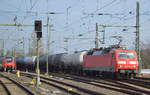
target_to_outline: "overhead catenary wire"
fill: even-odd
[[[117,1],[118,0],[114,0],[110,2],[100,8],[99,8],[92,13],[96,13],[96,12],[105,8],[111,5]],[[119,0],[119,1],[120,1],[121,0]]]
[[[101,15],[110,15],[111,17],[115,15],[125,15],[123,14],[109,14],[105,13],[107,14],[103,13],[105,14],[98,14]],[[83,18],[83,19],[87,17],[89,17],[89,15],[84,17]],[[114,1],[110,3],[111,5]],[[119,5],[120,2],[122,1],[118,2]],[[108,3],[108,5],[109,5],[109,4]],[[78,21],[77,20],[77,22],[78,22]]]
[[[93,14],[99,11],[100,10],[101,10],[109,6],[118,0],[114,0],[110,2],[100,8],[99,8],[92,12]],[[85,19],[89,17],[89,15],[86,16],[81,19]]]
[[[33,3],[35,4],[32,4],[32,0],[30,0],[31,7],[30,7],[29,11],[31,11],[35,6],[39,0],[37,0]],[[26,16],[25,15],[22,21],[20,22],[23,23],[26,18],[27,20],[28,14],[28,12]]]
[[[112,17],[111,14],[110,15],[111,17],[109,18],[110,20],[106,21],[106,23],[104,23],[104,24],[108,24],[109,23],[110,25],[120,25],[120,22],[122,24],[122,23],[124,24],[123,21],[126,21],[128,23],[129,21],[133,19],[134,20],[135,17],[134,17],[134,14],[128,14],[129,13],[125,14],[127,16],[123,17],[123,16],[116,15],[119,14],[120,12],[119,12],[115,10],[116,11],[116,14],[115,13],[112,13]],[[89,18],[86,20],[86,19],[83,20],[83,19],[81,19],[81,17],[79,18],[79,20],[81,20],[81,21],[78,21],[72,24],[71,24],[72,22],[76,21],[76,19],[70,23],[68,23],[72,25],[68,25],[67,28],[69,27],[70,30],[69,30],[69,33],[70,31],[74,30],[74,33],[76,33],[74,36],[75,36],[76,34],[79,34],[79,32],[78,31],[76,32],[76,30],[74,30],[75,27],[79,27],[76,25],[76,23],[80,23],[81,25],[82,30],[78,30],[81,31],[81,34],[85,35],[86,34],[88,35],[88,33],[92,33],[92,31],[90,32],[87,31],[88,30],[86,26],[89,25],[91,26],[94,23],[94,20],[91,20],[92,23],[89,24],[89,23],[87,24],[87,20],[91,19]],[[62,26],[61,27],[60,26],[58,26],[58,24],[55,24],[56,25],[56,29],[55,29],[57,31],[58,28],[60,28],[59,31],[64,32],[65,33],[64,29],[61,29],[61,27],[63,27],[63,23],[59,23],[59,24],[61,24]],[[25,10],[24,13],[29,14],[28,16],[32,14],[36,14],[36,11],[34,11],[32,10],[30,11],[31,13],[27,13],[28,10]],[[80,4],[80,2],[79,3],[78,2],[76,2],[70,6],[72,6],[72,7],[76,7],[77,5]],[[143,14],[141,13],[141,15],[145,15],[146,16],[147,15],[148,16],[149,15],[149,12],[148,11],[147,12],[145,11],[145,13],[143,12]],[[144,23],[145,21],[144,20],[142,21],[143,23],[141,23],[142,25],[141,25],[142,27],[146,27],[146,26],[143,26],[147,24]],[[33,6],[33,3],[35,3],[35,2],[33,2],[34,0],[29,0],[32,1],[31,6],[28,6],[29,8],[28,9],[30,9],[32,5]],[[45,15],[44,12],[43,13],[41,13],[39,11],[37,11],[39,15],[40,14],[40,15],[42,14]],[[110,5],[115,6],[115,5],[113,5],[113,4],[118,4],[119,3],[119,0],[116,3],[115,2],[113,4]],[[98,21],[101,21],[99,18],[96,17],[93,17],[94,19],[99,19]],[[131,30],[128,30],[133,28],[126,28],[127,29],[127,31],[131,31]],[[14,14],[17,14],[17,17],[18,17],[18,14],[17,13],[18,13],[17,11],[16,12],[14,12]],[[118,20],[116,20],[118,16],[118,19],[120,19],[121,18],[122,20],[119,21]],[[100,9],[99,7],[101,6],[98,7],[98,8],[96,8],[96,11],[97,9]],[[22,11],[19,11],[20,13],[23,13]],[[83,14],[81,14],[83,18],[84,17]],[[28,4],[30,4],[28,0],[25,0],[28,1]],[[35,4],[34,8],[37,7]],[[57,22],[58,23],[57,21],[57,17],[55,23]],[[105,21],[100,22],[103,24],[103,22],[105,22]],[[93,29],[93,32],[95,32],[95,30]],[[102,9],[107,8],[107,7],[105,7]],[[89,31],[92,30],[92,28],[90,27],[91,29]],[[109,2],[107,2],[108,3],[111,2],[108,0]],[[73,9],[70,10],[75,11]],[[146,20],[146,22],[148,22],[148,20]],[[86,23],[83,25],[82,23]],[[89,15],[89,17],[92,17]],[[145,19],[145,18],[142,18],[142,19]],[[132,31],[132,32],[135,32],[135,31]],[[116,21],[113,20],[115,19]],[[109,5],[108,7],[110,7]],[[97,11],[98,13],[99,11]],[[115,16],[116,18],[114,18]],[[44,19],[43,17],[42,19]],[[104,17],[105,17],[105,14]],[[9,10],[9,11],[11,11]],[[6,13],[7,14],[7,12]],[[53,19],[53,20],[55,20]],[[110,21],[110,20],[112,20]],[[52,22],[52,23],[54,23]],[[131,22],[131,23],[133,23]],[[72,28],[70,29],[70,28]],[[82,31],[82,30],[84,30]],[[97,0],[98,1],[98,0]],[[78,3],[78,4],[77,4]],[[103,4],[102,4],[103,5]],[[8,12],[9,13],[9,12]],[[11,13],[11,12],[10,12]],[[13,12],[12,12],[13,13]],[[33,13],[32,12],[33,12]],[[34,12],[35,12],[35,13]],[[33,17],[33,16],[32,16]],[[132,16],[133,16],[133,17]],[[78,19],[77,20],[78,20]],[[115,22],[115,23],[114,23]],[[72,29],[72,30],[71,30]],[[87,31],[87,32],[86,31]],[[78,33],[77,32],[78,32]],[[63,36],[64,36],[64,35]]]
[[[33,6],[31,6],[30,10],[32,10],[35,6],[39,0],[34,0],[36,1],[32,4],[32,1],[31,4]],[[29,0],[31,1],[33,0]]]
[[[75,21],[71,23],[64,27],[62,28],[64,29],[71,26],[76,23],[80,22],[80,21],[89,17],[89,15],[82,17]],[[93,12],[91,13],[95,13],[100,10],[106,7],[107,7],[117,1],[118,0],[113,0],[113,1],[105,5]]]

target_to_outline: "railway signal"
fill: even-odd
[[[34,24],[35,26],[35,30],[37,38],[37,64],[36,71],[37,75],[36,86],[38,88],[40,84],[40,75],[39,62],[39,41],[41,37],[42,39],[42,21],[40,20],[36,20]]]
[[[38,39],[42,38],[42,21],[40,20],[36,20],[34,24],[35,26],[35,30],[37,37],[38,38],[40,38]]]

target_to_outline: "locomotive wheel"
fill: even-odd
[[[114,75],[115,77],[114,78],[118,80],[122,78],[121,77],[120,73],[115,73]]]
[[[7,70],[7,68],[4,68],[4,72],[8,71]]]
[[[83,71],[83,76],[87,76],[88,75],[88,71]]]
[[[130,77],[131,77],[129,73],[126,73],[126,75],[125,73],[123,77],[126,79],[130,79]]]
[[[133,73],[132,72],[129,76],[131,80],[132,79],[135,78],[135,74]]]

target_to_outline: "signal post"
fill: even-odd
[[[40,75],[39,62],[39,42],[42,37],[42,21],[40,20],[36,20],[34,23],[35,27],[35,31],[37,40],[37,49],[36,47],[37,53],[37,58],[36,71],[37,75],[36,84],[37,89],[38,88],[40,84]]]

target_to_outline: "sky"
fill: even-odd
[[[47,24],[47,17],[49,17],[49,24],[53,26],[49,29],[50,39],[49,45],[50,45],[49,53],[53,54],[66,52],[70,53],[75,51],[88,50],[95,47],[95,32],[96,22],[99,26],[98,29],[100,31],[105,31],[105,44],[101,43],[99,47],[103,46],[104,47],[116,44],[120,41],[113,36],[121,36],[122,40],[121,45],[127,45],[130,49],[134,49],[135,39],[135,31],[136,31],[134,27],[102,27],[99,25],[123,26],[136,26],[136,0],[1,0],[0,7],[0,24],[25,24],[34,25],[34,20],[42,20],[42,24],[45,25]],[[34,34],[34,27],[28,27],[6,26],[0,26],[0,39],[5,39],[5,49],[11,49],[14,47],[19,49],[23,48],[23,44],[18,44],[24,37],[24,49],[27,53],[29,47],[32,42],[29,43],[28,39],[32,39]],[[150,30],[149,24],[150,26],[150,11],[149,7],[150,3],[150,0],[139,0],[140,4],[140,43],[148,43],[150,40],[149,36],[150,34],[149,30]],[[42,40],[42,47],[46,53],[47,48],[47,27],[42,27],[43,36],[41,40]],[[103,32],[99,32],[99,39],[103,42]],[[75,38],[91,38],[85,40],[77,39]],[[2,49],[2,40],[0,40],[0,44]],[[65,38],[71,38],[66,41]],[[56,14],[49,14],[54,13]],[[104,15],[97,15],[102,14]]]

